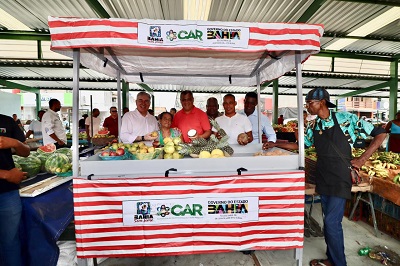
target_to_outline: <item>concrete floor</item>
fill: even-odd
[[[294,258],[294,250],[278,250],[276,251],[257,251],[252,255],[245,255],[239,252],[178,256],[160,257],[132,258],[114,258],[98,261],[100,266],[193,266],[234,266],[238,265],[249,266],[293,266],[297,264]],[[348,266],[366,265],[364,266],[382,265],[382,264],[367,257],[362,257],[358,255],[358,250],[366,246],[373,247],[378,245],[382,246],[386,246],[390,249],[400,254],[400,242],[383,233],[379,232],[378,238],[374,234],[373,227],[360,221],[356,222],[350,221],[345,217],[343,221],[343,225],[345,237],[345,247]],[[316,258],[325,258],[325,243],[323,237],[310,237],[305,239],[304,244],[302,265],[309,265],[309,261]],[[319,204],[316,204],[313,212],[313,216],[321,225],[322,219]],[[60,256],[58,266],[69,266],[74,265],[73,261],[68,261]],[[61,246],[61,255],[65,252]],[[90,261],[88,265],[93,264]]]

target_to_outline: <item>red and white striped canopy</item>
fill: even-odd
[[[219,22],[211,21],[176,21],[154,20],[114,19],[86,19],[49,17],[49,26],[51,34],[52,50],[72,57],[72,50],[80,47],[81,55],[81,63],[87,67],[116,78],[118,69],[122,78],[129,82],[137,83],[189,85],[212,86],[250,86],[256,85],[255,73],[259,71],[261,82],[272,80],[281,76],[295,67],[294,55],[297,51],[301,56],[303,62],[312,54],[318,53],[320,48],[320,39],[323,33],[323,25],[276,23]]]

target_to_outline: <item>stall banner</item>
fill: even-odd
[[[195,198],[191,197],[187,198],[171,198],[167,197],[162,199],[143,199],[122,201],[123,211],[123,225],[134,225],[141,226],[144,224],[163,224],[190,223],[200,224],[219,221],[224,222],[233,222],[258,221],[258,197],[240,197],[234,198],[230,197],[218,198]]]
[[[183,24],[165,24],[160,21],[152,21],[152,23],[138,22],[138,43],[149,45],[174,46],[185,45],[191,44],[203,47],[226,47],[247,48],[249,40],[249,28],[245,27],[236,27],[220,25],[200,25],[187,23]]]
[[[304,210],[304,171],[292,171],[249,175],[217,176],[118,178],[110,178],[94,180],[88,180],[84,178],[74,178],[73,183],[77,254],[79,258],[144,256],[162,256],[224,252],[243,250],[290,249],[303,248]],[[197,199],[205,199],[207,213],[215,208],[211,205],[226,204],[222,201],[232,201],[244,199],[258,207],[258,219],[246,220],[227,221],[222,219],[210,219],[198,224],[191,219],[179,219],[166,223],[141,222],[134,225],[124,225],[123,202],[135,201],[137,206],[132,209],[142,208],[146,209],[145,202],[151,202],[155,199],[161,200],[153,202],[159,204],[164,198],[167,204],[172,204],[176,198],[182,207],[174,210],[178,212],[198,214],[199,206],[192,206],[198,204]],[[221,212],[217,217],[225,217]],[[186,204],[190,205],[186,211]]]

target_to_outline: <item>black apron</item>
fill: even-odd
[[[320,134],[320,130],[313,130],[314,136],[314,142],[317,154],[316,175],[316,192],[322,195],[341,197],[347,199],[351,199],[351,189],[352,185],[349,166],[350,166],[351,154],[351,148],[348,142],[348,138],[344,134],[337,121],[335,113],[332,113],[332,117],[334,121],[334,126],[328,129],[324,130],[321,129],[322,134]],[[346,164],[331,145],[335,142],[336,147],[342,154],[348,163]]]

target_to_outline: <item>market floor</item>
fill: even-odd
[[[98,265],[103,266],[205,266],[234,266],[238,265],[249,266],[293,266],[297,264],[294,258],[294,250],[279,250],[275,251],[257,251],[252,255],[245,255],[240,252],[178,256],[160,257],[132,258],[113,258],[98,261]],[[358,250],[366,246],[373,247],[378,245],[387,247],[400,255],[400,241],[380,232],[377,238],[374,234],[373,227],[361,221],[356,222],[350,221],[345,217],[343,221],[347,262],[348,266],[369,265],[382,265],[382,264],[367,257],[358,255]],[[309,265],[309,261],[316,258],[325,258],[325,243],[323,237],[309,237],[304,240],[303,261],[302,265]],[[76,259],[72,257],[74,245],[70,242],[69,244],[63,243],[60,245],[61,253],[58,266],[68,266],[75,265]],[[322,219],[319,204],[316,204],[313,213],[313,217],[321,223]],[[63,248],[63,245],[69,245],[69,248]],[[87,265],[92,265],[91,260]]]

